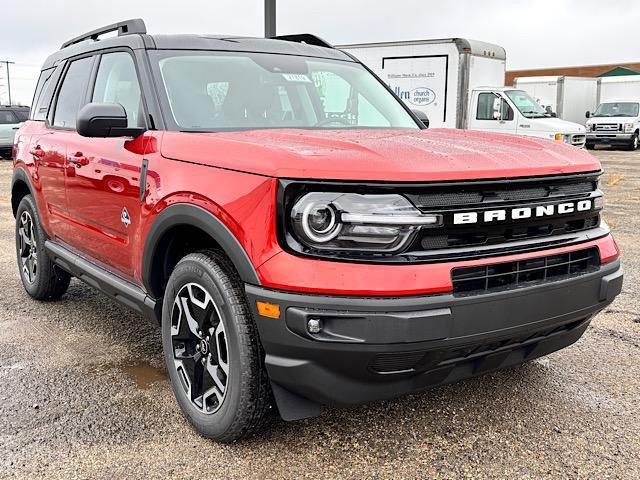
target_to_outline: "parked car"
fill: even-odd
[[[587,148],[591,149],[600,144],[625,147],[631,150],[637,150],[640,145],[640,102],[633,100],[617,100],[601,103],[593,113],[587,111],[586,115],[587,119]]]
[[[522,89],[504,86],[506,55],[504,48],[485,42],[459,38],[446,39],[407,41],[345,45],[340,48],[355,56],[382,78],[407,105],[428,116],[431,127],[444,127],[512,134],[556,140],[580,147],[585,146],[585,128],[582,124],[555,118],[541,106]]]
[[[11,159],[15,133],[18,129],[20,124],[28,119],[29,115],[29,108],[20,106],[0,106],[0,159]]]
[[[181,411],[202,435],[221,441],[233,441],[259,429],[274,405],[286,421],[318,415],[322,405],[353,405],[414,392],[525,362],[572,344],[585,332],[592,318],[621,292],[623,275],[617,247],[602,216],[601,163],[585,151],[552,140],[447,129],[428,129],[380,79],[349,55],[308,34],[269,39],[186,35],[148,35],[142,20],[130,20],[96,30],[69,41],[44,62],[31,118],[17,131],[11,201],[16,221],[16,252],[20,277],[29,296],[43,301],[62,297],[74,276],[138,312],[160,321],[167,372]]]

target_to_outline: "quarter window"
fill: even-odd
[[[133,58],[127,52],[117,52],[102,55],[95,84],[92,102],[117,103],[123,106],[127,114],[129,128],[144,127],[144,111],[142,107],[141,91]]]
[[[93,57],[87,57],[74,61],[70,64],[59,92],[53,121],[53,125],[59,127],[76,129],[76,119],[78,111],[83,104],[92,65]]]

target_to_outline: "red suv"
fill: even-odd
[[[64,294],[73,275],[118,301],[161,322],[164,353],[172,386],[182,411],[201,434],[222,441],[231,441],[258,429],[274,404],[285,421],[318,415],[321,405],[349,405],[389,398],[521,363],[570,345],[584,333],[592,318],[621,292],[622,276],[618,249],[602,217],[601,166],[590,154],[559,142],[454,130],[429,130],[373,73],[351,56],[308,34],[268,39],[186,35],[148,35],[141,19],[95,30],[70,41],[44,62],[30,117],[16,135],[12,204],[16,219],[17,260],[25,289],[34,299],[55,299]]]

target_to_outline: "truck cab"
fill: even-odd
[[[581,148],[585,147],[586,135],[585,127],[553,117],[536,101],[525,91],[507,87],[480,87],[473,90],[470,101],[468,120],[468,128],[474,130],[513,134],[550,139],[567,143]]]
[[[626,147],[631,150],[635,150],[639,148],[640,122],[640,102],[636,100],[613,100],[601,103],[593,113],[587,111],[586,116],[588,120],[586,124],[587,130],[587,148],[593,148],[598,144]]]

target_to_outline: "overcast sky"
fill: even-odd
[[[434,38],[463,37],[495,43],[507,48],[507,69],[606,63],[640,62],[640,0],[461,0],[453,1],[431,0],[278,0],[278,33],[312,32],[335,44]],[[263,35],[263,0],[185,0],[166,2],[155,0],[7,0],[3,7],[3,21],[0,27],[0,60],[10,60],[16,62],[11,67],[12,93],[15,100],[29,104],[41,62],[66,40],[88,30],[124,19],[138,17],[144,18],[150,33],[211,33],[249,35]],[[0,103],[6,103],[6,72],[0,66]]]

